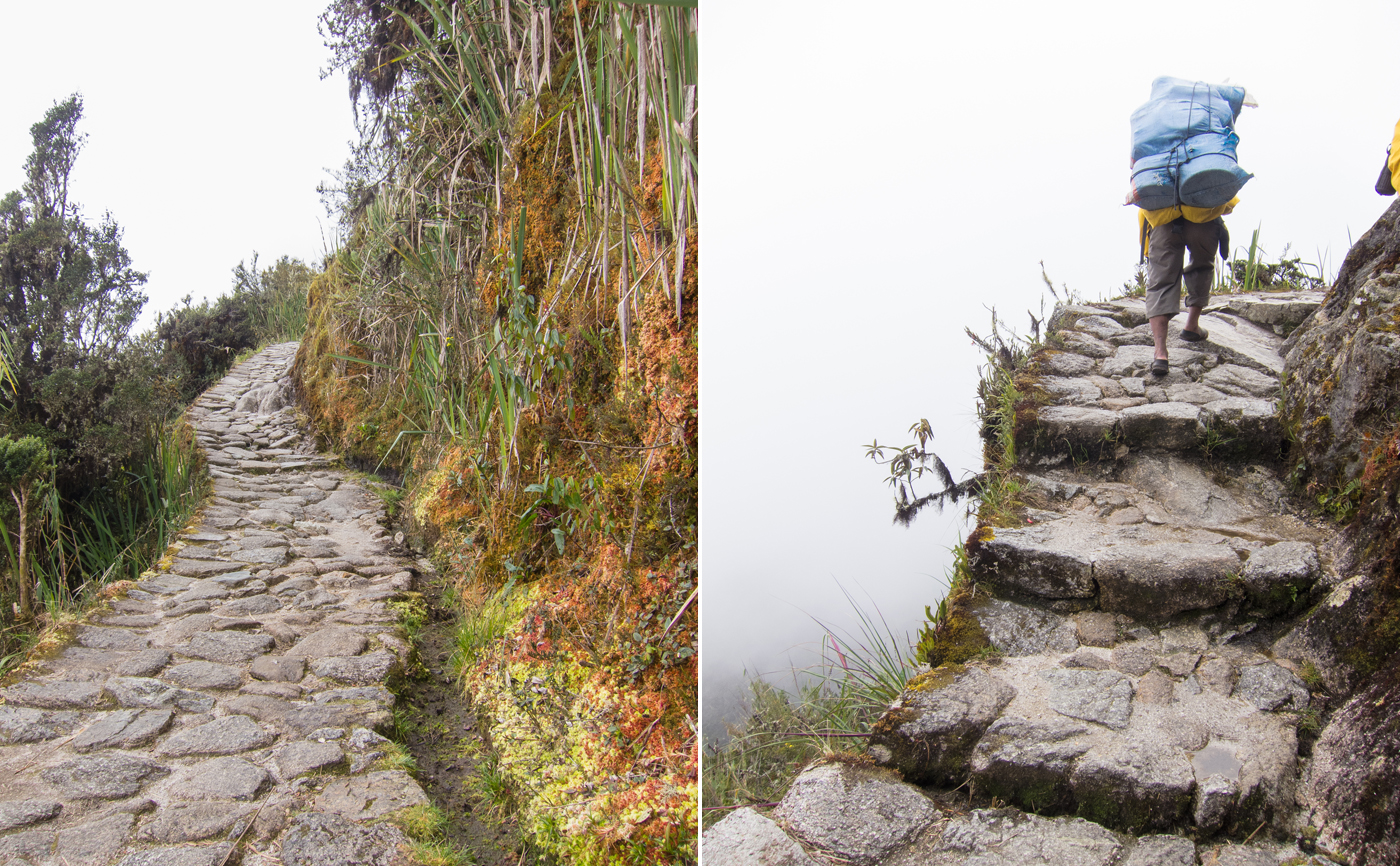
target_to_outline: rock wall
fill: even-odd
[[[1400,705],[1400,489],[1400,204],[1397,200],[1349,251],[1333,290],[1318,313],[1289,340],[1285,396],[1292,425],[1299,431],[1295,452],[1297,472],[1313,495],[1336,498],[1355,513],[1345,531],[1345,566],[1350,579],[1298,627],[1295,644],[1318,657],[1333,658],[1356,693],[1336,713],[1319,740],[1302,792],[1324,843],[1353,853],[1355,866],[1400,862],[1400,716],[1394,709]]]
[[[387,761],[393,747],[375,729],[387,725],[395,699],[385,682],[404,666],[409,652],[389,603],[409,588],[418,565],[388,548],[379,498],[310,449],[287,406],[288,370],[297,344],[281,344],[240,364],[188,411],[214,476],[212,495],[161,565],[77,628],[72,646],[24,665],[23,674],[0,694],[0,862],[38,866],[85,863],[138,866],[220,866],[224,864],[395,864],[408,862],[407,839],[388,819],[428,801],[416,780]]]

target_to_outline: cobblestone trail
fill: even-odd
[[[1334,863],[1305,835],[1315,806],[1301,789],[1308,758],[1298,730],[1320,718],[1312,687],[1338,676],[1295,617],[1312,604],[1334,604],[1349,591],[1334,563],[1335,530],[1296,506],[1278,472],[1284,434],[1276,413],[1284,339],[1322,300],[1321,292],[1230,295],[1202,318],[1210,339],[1188,345],[1172,324],[1169,374],[1151,377],[1152,337],[1141,299],[1062,307],[1051,321],[1052,348],[1037,355],[1017,382],[1043,404],[1017,421],[1017,448],[1024,506],[1007,525],[983,527],[968,546],[970,568],[982,592],[967,605],[995,654],[919,675],[872,729],[867,752],[877,766],[819,762],[804,771],[769,815],[743,808],[709,828],[702,843],[707,864],[816,864],[815,851],[861,866],[1036,864],[1043,866],[1147,866],[1151,864],[1266,866]],[[969,810],[966,789],[991,809]]]
[[[161,565],[75,635],[73,645],[34,666],[28,677],[0,692],[0,863],[147,866],[215,866],[242,858],[243,864],[388,864],[403,860],[406,837],[383,817],[428,801],[418,783],[404,771],[385,767],[388,741],[373,730],[388,723],[395,699],[384,683],[406,663],[409,648],[396,632],[396,616],[387,604],[410,587],[423,564],[390,553],[378,498],[317,453],[298,430],[290,408],[290,369],[296,343],[274,345],[239,365],[188,411],[209,460],[213,495]]]

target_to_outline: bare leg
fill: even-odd
[[[1160,360],[1169,359],[1166,347],[1166,341],[1170,316],[1162,315],[1149,318],[1155,349],[1154,358]],[[1201,307],[1188,308],[1191,316],[1190,322],[1199,316]]]
[[[1199,318],[1203,310],[1202,306],[1187,306],[1187,320],[1183,327],[1184,330],[1188,330],[1199,334]],[[1165,334],[1165,326],[1162,328]]]

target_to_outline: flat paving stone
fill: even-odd
[[[164,672],[165,678],[179,685],[194,689],[236,689],[243,683],[243,669],[234,666],[205,661],[185,663],[171,667]]]
[[[235,824],[249,816],[253,809],[250,805],[221,802],[196,802],[192,803],[173,803],[160,810],[153,818],[144,823],[137,835],[141,840],[162,843],[174,843],[205,840],[223,834]]]
[[[116,710],[95,721],[73,738],[71,744],[75,751],[83,752],[107,748],[131,749],[151,743],[170,726],[173,715],[170,709]]]
[[[157,746],[156,752],[161,755],[176,757],[204,754],[217,755],[237,754],[269,745],[276,739],[276,735],[260,726],[250,716],[236,715],[216,719],[199,726],[179,731],[169,736]]]
[[[306,667],[306,660],[302,657],[291,657],[264,655],[253,660],[250,670],[251,675],[258,679],[285,682],[298,682],[303,678]]]
[[[72,711],[60,711],[21,707],[6,706],[0,706],[0,743],[11,744],[41,742],[69,735],[82,724],[82,714]]]
[[[287,744],[277,752],[274,759],[283,778],[287,779],[338,766],[344,762],[345,755],[340,746],[333,742],[318,742],[307,740],[301,740]]]
[[[62,810],[62,804],[54,801],[34,799],[0,802],[0,832],[6,832],[14,829],[48,821],[58,816]]]
[[[226,756],[204,761],[187,768],[187,774],[172,783],[169,789],[173,797],[185,800],[201,800],[205,799],[239,801],[254,800],[272,781],[267,771],[239,757]]]
[[[336,778],[329,782],[315,801],[317,809],[342,815],[357,821],[376,820],[410,807],[427,804],[429,800],[419,784],[405,772],[398,770],[386,770],[368,773],[362,776]]]
[[[55,786],[64,797],[76,799],[92,798],[115,799],[134,795],[147,783],[168,775],[170,771],[168,767],[149,759],[132,755],[114,754],[81,757],[44,770],[40,774],[44,780]]]
[[[389,824],[361,825],[340,815],[309,812],[296,817],[282,834],[280,840],[280,853],[283,866],[400,866],[402,860],[399,852],[409,844],[401,831]],[[122,866],[144,866],[144,864],[122,864]]]
[[[234,632],[221,632],[217,633],[200,633],[193,636],[188,646],[183,649],[184,654],[214,662],[227,663],[246,661],[271,649],[274,645],[274,640],[271,636],[258,634],[246,634]]]
[[[158,708],[172,706],[191,712],[209,712],[215,704],[215,698],[196,691],[175,687],[154,678],[142,677],[114,677],[106,681],[105,687],[107,691],[120,706],[131,708]]]
[[[79,630],[76,636],[77,643],[81,646],[95,649],[118,650],[141,650],[146,648],[148,640],[145,634],[126,629],[93,627],[86,627]]]
[[[365,635],[353,628],[333,626],[316,631],[302,639],[286,653],[287,656],[314,659],[357,656],[365,650],[369,642]]]
[[[6,703],[10,705],[52,709],[91,709],[100,707],[106,702],[101,683],[81,682],[61,682],[23,682],[0,691]]]
[[[154,848],[129,854],[120,861],[116,866],[223,866],[233,848],[232,843],[223,842],[211,845],[193,847],[186,845]]]
[[[311,671],[318,676],[353,685],[362,685],[372,683],[382,683],[398,664],[398,659],[391,653],[381,650],[367,655],[348,658],[325,658],[315,659],[310,663]]]

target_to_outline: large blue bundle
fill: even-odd
[[[1132,169],[1133,203],[1149,211],[1179,205],[1210,208],[1226,204],[1252,176],[1237,165],[1236,155],[1237,137],[1233,128],[1246,96],[1245,88],[1229,85],[1215,85],[1162,76],[1153,82],[1151,99],[1132,114]]]

